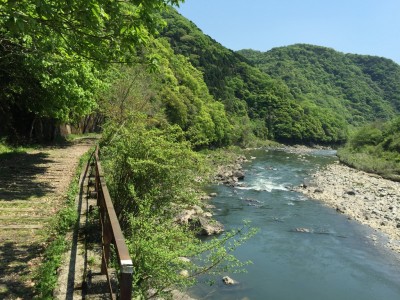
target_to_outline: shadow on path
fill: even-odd
[[[37,180],[37,176],[45,174],[48,168],[47,164],[54,163],[54,161],[49,158],[49,153],[38,152],[40,153],[8,153],[0,155],[0,200],[12,201],[13,200],[26,200],[33,196],[40,197],[52,192],[55,189],[47,182],[41,182]]]
[[[32,299],[34,291],[29,276],[29,268],[26,266],[31,263],[38,255],[42,251],[41,246],[35,243],[31,245],[19,245],[13,242],[0,243],[0,299],[17,299],[18,297],[21,299]]]

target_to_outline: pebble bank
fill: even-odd
[[[302,184],[297,190],[305,194],[311,198],[321,201],[333,208],[339,213],[346,214],[349,218],[361,222],[386,235],[387,239],[385,246],[400,254],[400,183],[384,179],[381,177],[373,174],[369,174],[343,165],[339,163],[335,163],[330,165],[314,174],[310,182],[306,184]],[[374,235],[369,238],[378,241],[377,236]]]

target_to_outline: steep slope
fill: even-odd
[[[310,101],[320,106],[338,111],[345,116],[348,123],[358,126],[366,122],[381,119],[390,119],[399,111],[400,87],[400,66],[390,60],[384,58],[341,53],[329,48],[304,44],[297,44],[291,46],[275,48],[267,52],[262,52],[251,50],[242,50],[238,52],[271,77],[284,80],[289,87],[292,94],[298,101]]]
[[[286,142],[314,143],[335,143],[344,141],[347,136],[346,122],[343,116],[330,106],[319,106],[312,102],[300,102],[295,99],[295,95],[281,78],[274,78],[251,65],[250,61],[241,55],[226,48],[208,36],[204,35],[196,25],[180,15],[173,9],[163,15],[168,24],[162,33],[169,41],[176,54],[181,54],[187,57],[192,65],[203,72],[204,79],[211,93],[215,98],[223,103],[231,119],[236,125],[235,127],[242,126],[251,119],[249,129],[259,136]]]
[[[193,66],[200,70],[204,75],[204,79],[215,98],[223,101],[230,112],[245,113],[249,104],[250,114],[255,115],[257,113],[251,111],[251,99],[257,95],[263,88],[276,89],[280,87],[283,97],[289,97],[287,87],[251,66],[242,56],[224,47],[216,41],[206,35],[192,22],[177,13],[172,9],[163,16],[168,24],[162,33],[162,36],[167,37],[176,54],[181,54],[187,57]]]
[[[352,60],[356,65],[360,67],[364,74],[368,75],[373,82],[382,90],[384,100],[388,101],[395,109],[398,113],[400,110],[400,66],[391,60],[386,58],[374,56],[362,55],[357,55],[347,54],[346,56]]]

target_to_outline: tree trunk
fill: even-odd
[[[35,116],[32,121],[29,133],[29,142],[31,143],[33,140],[33,132],[35,127],[35,123],[37,119],[37,117]]]

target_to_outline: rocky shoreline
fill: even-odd
[[[237,186],[239,183],[239,181],[244,179],[245,175],[244,171],[243,170],[243,163],[248,162],[247,158],[243,155],[240,155],[236,157],[235,161],[229,164],[223,165],[219,165],[217,168],[213,181],[217,183],[218,184],[224,184],[230,186]]]
[[[383,233],[387,238],[386,247],[400,254],[400,183],[388,180],[374,174],[369,174],[338,163],[330,165],[314,174],[308,184],[303,184],[296,190],[304,194],[313,199],[318,200],[333,208],[339,213],[347,215],[349,219],[353,219],[361,223],[369,226],[379,232]],[[377,243],[377,236],[371,236],[372,239]]]
[[[189,225],[199,236],[207,236],[218,235],[224,232],[224,225],[211,217],[213,217],[212,210],[214,206],[209,204],[208,200],[218,195],[214,193],[207,195],[200,192],[199,197],[202,207],[196,205],[186,208],[179,208],[179,213],[176,215],[175,220],[178,224]],[[237,155],[232,163],[217,166],[215,172],[212,176],[212,181],[218,184],[224,184],[230,186],[235,186],[239,184],[239,181],[243,179],[245,175],[242,167],[243,163],[247,161],[246,157],[242,155]]]

